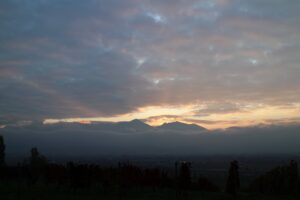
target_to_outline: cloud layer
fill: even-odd
[[[243,112],[251,107],[271,106],[282,107],[293,110],[299,114],[300,90],[300,12],[300,2],[294,1],[288,3],[281,0],[174,0],[86,0],[51,0],[35,1],[1,0],[0,5],[0,124],[18,120],[41,120],[47,118],[93,117],[108,117],[133,112],[146,106],[172,106],[194,104],[193,117],[224,113]]]

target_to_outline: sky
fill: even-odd
[[[107,121],[124,121],[139,118],[152,125],[159,125],[166,122],[180,121],[187,123],[195,123],[209,129],[266,124],[299,123],[300,116],[300,1],[290,0],[84,0],[0,0],[0,128],[10,124],[24,124],[36,121],[51,123],[63,121],[72,122]]]

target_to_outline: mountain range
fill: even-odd
[[[238,155],[245,154],[287,154],[300,155],[300,125],[296,124],[284,125],[261,125],[249,127],[231,128],[223,130],[208,130],[200,126],[193,124],[185,124],[180,122],[166,123],[160,126],[153,127],[139,120],[134,120],[127,122],[94,122],[90,124],[70,123],[45,124],[39,123],[35,123],[25,126],[10,126],[0,129],[0,134],[4,137],[8,157],[11,156],[27,156],[31,147],[38,147],[44,154],[54,156],[78,156],[121,155],[183,155],[232,154]]]
[[[151,126],[138,119],[135,119],[131,121],[113,122],[93,122],[85,124],[86,123],[70,123],[64,122],[53,124],[32,123],[32,124],[24,126],[8,126],[2,130],[6,131],[17,130],[30,130],[34,132],[37,131],[43,131],[41,132],[47,131],[60,130],[62,129],[70,131],[71,130],[78,131],[80,130],[86,132],[91,132],[89,131],[96,132],[112,133],[123,134],[135,134],[149,132],[157,132],[161,133],[170,132],[183,133],[181,134],[199,133],[208,130],[203,127],[199,126],[195,124],[186,124],[181,122],[177,122],[165,123],[160,126]]]

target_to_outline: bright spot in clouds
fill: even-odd
[[[163,16],[159,14],[150,12],[146,12],[148,13],[146,15],[152,19],[153,19],[155,23],[161,23],[163,24],[167,22],[166,18]]]
[[[253,65],[257,65],[258,64],[258,60],[254,59],[249,59],[249,62]]]

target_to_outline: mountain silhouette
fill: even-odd
[[[119,122],[115,124],[115,126],[126,131],[134,131],[132,132],[141,131],[148,131],[152,129],[152,128],[154,128],[149,125],[145,123],[140,120],[136,119],[135,119],[131,121],[129,121]]]
[[[138,119],[135,119],[131,121],[111,122],[93,122],[89,124],[73,123],[66,123],[64,122],[53,124],[32,123],[31,125],[27,125],[22,127],[18,126],[8,126],[2,130],[25,130],[29,132],[57,131],[65,131],[72,132],[72,131],[76,132],[80,131],[81,132],[99,132],[110,133],[127,134],[131,134],[151,132],[166,132],[171,133],[173,132],[185,134],[199,132],[207,130],[203,127],[199,126],[195,124],[186,124],[181,122],[177,122],[165,123],[163,125],[155,127],[149,125]]]
[[[199,126],[195,124],[187,124],[180,122],[172,122],[170,123],[165,123],[157,128],[162,131],[172,131],[177,132],[179,131],[184,133],[185,132],[196,132],[208,130],[203,127]]]

